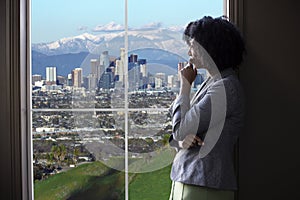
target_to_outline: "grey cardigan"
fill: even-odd
[[[238,79],[234,71],[230,68],[223,71],[218,75],[212,77],[204,82],[190,102],[190,94],[180,94],[172,104],[171,109],[173,128],[173,132],[169,140],[171,146],[175,147],[177,151],[176,157],[173,162],[171,173],[171,180],[184,183],[225,190],[237,190],[236,178],[234,172],[233,155],[234,145],[243,126],[244,118],[244,97],[242,88]],[[178,145],[178,141],[182,141],[187,134],[196,134],[204,141],[204,145],[182,150]]]

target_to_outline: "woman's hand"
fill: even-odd
[[[183,141],[179,141],[179,146],[184,149],[186,149],[197,146],[203,146],[204,144],[204,143],[198,136],[191,134],[190,134],[186,136]]]
[[[183,83],[184,79],[188,81],[190,84],[190,86],[195,79],[197,75],[197,69],[193,67],[193,65],[192,64],[188,64],[186,67],[182,68],[178,67],[178,70],[180,73],[181,80]]]

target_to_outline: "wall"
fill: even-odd
[[[25,113],[26,109],[21,109],[22,102],[28,102],[21,97],[21,87],[26,85],[21,83],[21,66],[24,65],[20,60],[20,36],[25,34],[20,34],[20,2],[26,2],[23,0],[1,0],[0,3],[0,83],[0,89],[1,93],[0,98],[0,149],[1,154],[0,177],[1,182],[0,193],[0,199],[21,199],[22,193],[22,180],[26,180],[22,178],[21,155],[21,133],[27,130],[21,128],[21,123],[25,118],[21,118],[21,113]]]
[[[300,33],[297,29],[299,25],[299,18],[300,2],[296,0],[288,0],[277,2],[269,0],[260,1],[244,0],[244,17],[243,30],[247,45],[248,53],[240,72],[241,80],[245,88],[247,100],[247,120],[245,130],[240,139],[239,164],[239,181],[240,189],[238,195],[240,200],[277,199],[287,199],[293,195],[299,197],[298,179],[300,180],[299,171],[300,167],[299,160],[300,149],[299,151],[300,132],[298,128],[299,120],[299,88],[298,77],[300,73],[298,61],[299,55],[299,39]],[[15,186],[14,182],[20,183],[16,177],[18,160],[15,159],[11,150],[16,148],[12,146],[13,142],[11,138],[13,125],[11,117],[16,112],[10,104],[12,98],[11,83],[11,70],[10,65],[5,65],[8,61],[6,33],[6,1],[0,1],[0,89],[1,93],[0,98],[0,150],[1,154],[0,177],[0,199],[13,199],[16,194],[20,194],[21,188]]]
[[[262,1],[244,0],[243,23],[243,30],[248,52],[243,65],[240,71],[240,77],[245,89],[247,102],[247,114],[245,131],[240,138],[239,165],[239,181],[240,185],[239,196],[239,200],[278,199],[287,199],[292,195],[297,195],[299,200],[299,183],[300,178],[299,173],[300,168],[299,159],[300,149],[299,145],[300,137],[300,132],[298,126],[300,125],[299,108],[299,99],[300,95],[299,84],[300,67],[299,63],[300,53],[299,49],[300,43],[299,18],[300,20],[300,1],[292,0],[278,1],[266,0]]]
[[[0,141],[1,163],[0,168],[0,185],[1,183],[0,192],[0,199],[8,199],[11,193],[10,191],[11,187],[11,181],[10,177],[11,171],[11,162],[10,141],[11,143],[10,136],[10,113],[9,98],[10,94],[9,87],[9,70],[6,66],[7,59],[6,58],[6,27],[6,1],[0,1],[0,61],[0,89],[1,93],[0,98]]]

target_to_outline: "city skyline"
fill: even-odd
[[[124,79],[124,73],[123,69],[125,60],[124,48],[120,48],[120,57],[110,60],[108,51],[103,51],[100,55],[98,59],[90,59],[90,73],[86,76],[83,75],[83,68],[78,67],[74,67],[66,77],[56,74],[57,66],[46,66],[46,76],[44,80],[41,74],[32,74],[32,83],[37,90],[36,86],[41,87],[45,86],[45,90],[62,89],[64,85],[69,86],[73,86],[77,88],[84,87],[87,89],[103,88],[107,89],[114,88],[114,82],[119,82],[123,83]],[[150,73],[148,72],[147,59],[143,58],[139,58],[138,54],[130,54],[128,57],[128,67],[129,85],[131,90],[146,89],[146,88],[151,89],[153,86],[156,89],[164,87],[172,88],[174,87],[178,87],[176,82],[177,78],[173,79],[178,74],[166,74],[162,72]],[[185,62],[179,62],[178,65],[185,65]],[[197,81],[195,85],[199,85],[201,81]],[[152,76],[152,81],[148,78]],[[55,86],[60,84],[60,88]],[[83,81],[86,77],[87,82]],[[54,87],[48,87],[52,85]],[[202,72],[201,75],[203,77]]]
[[[51,187],[39,190],[38,186],[47,185],[47,180],[57,179],[66,174],[72,174],[73,179],[83,179],[73,171],[84,168],[84,172],[89,172],[90,167],[102,165],[106,170],[93,167],[93,171],[104,172],[97,179],[107,178],[126,169],[131,173],[151,172],[164,168],[172,162],[175,151],[167,145],[172,129],[169,108],[179,92],[180,81],[178,76],[177,65],[186,65],[187,59],[186,45],[182,40],[182,30],[188,22],[200,18],[205,15],[222,16],[223,0],[193,0],[177,1],[175,5],[172,0],[157,1],[123,0],[104,1],[96,0],[77,1],[65,0],[32,0],[31,14],[32,82],[31,99],[32,167],[35,199],[60,196],[65,199],[71,198],[88,191],[90,197],[97,200],[99,191],[97,183],[97,193],[91,192],[88,187],[95,185],[95,182],[76,182],[80,187],[70,190],[47,193]],[[101,199],[121,199],[122,191],[126,191],[121,184],[116,197],[110,188],[106,197],[106,191],[101,192]],[[128,2],[128,37],[130,41],[126,46],[124,38],[125,2]],[[199,70],[190,92],[195,92],[205,78],[205,74]],[[103,185],[115,188],[114,182]],[[130,176],[127,172],[124,179],[133,180]],[[66,189],[66,185],[60,187],[59,183],[54,186]],[[124,159],[128,161],[124,166]]]

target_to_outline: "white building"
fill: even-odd
[[[145,64],[141,64],[140,67],[140,72],[141,72],[143,77],[147,77],[147,65]]]
[[[99,64],[97,59],[91,59],[90,62],[91,70],[91,74],[96,74],[97,76],[97,70],[98,64]]]
[[[76,87],[81,87],[82,83],[82,78],[83,80],[82,73],[82,68],[74,68],[76,69],[72,70],[72,74],[73,86]]]
[[[119,77],[119,81],[124,82],[125,61],[126,61],[125,59],[126,55],[125,52],[125,48],[120,48],[120,60],[116,60],[116,64],[115,75],[118,75]]]
[[[175,83],[174,79],[175,79],[174,75],[169,75],[167,79],[167,86],[168,88],[172,88],[174,85],[174,81]]]
[[[116,64],[115,75],[118,75],[119,77],[119,81],[122,82],[124,81],[124,64],[122,60],[116,60]]]
[[[155,89],[157,89],[162,88],[163,84],[163,82],[161,78],[155,77]]]
[[[46,67],[46,82],[50,83],[54,83],[55,85],[56,81],[56,67]]]

